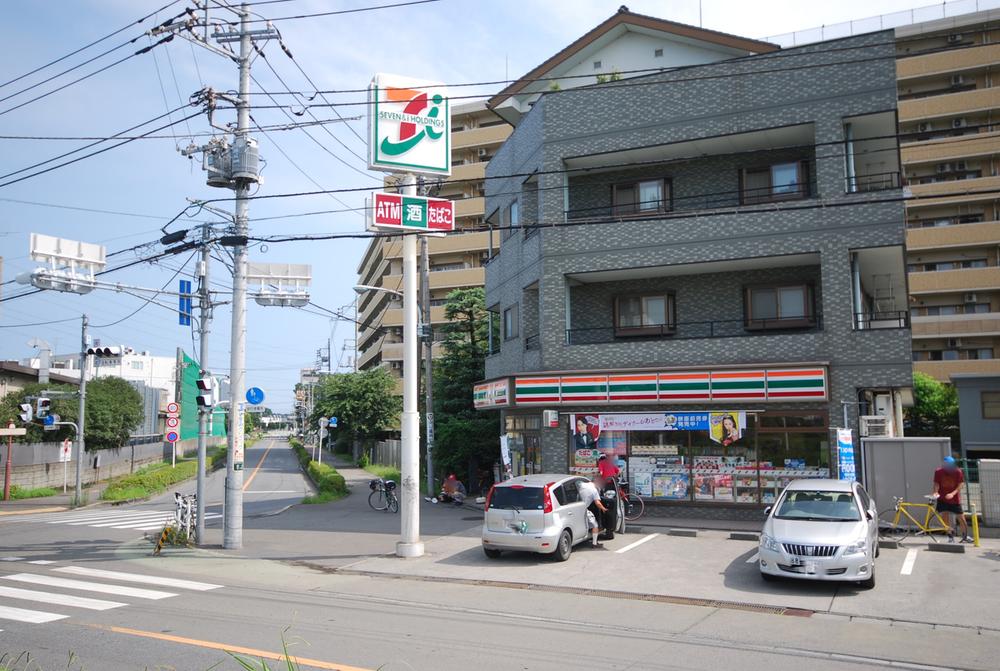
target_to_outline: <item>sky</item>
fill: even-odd
[[[253,91],[284,91],[280,78],[294,91],[313,91],[297,64],[321,90],[364,90],[375,71],[455,83],[517,78],[616,12],[622,0],[445,0],[419,5],[307,19],[282,18],[303,14],[388,4],[394,0],[283,0],[254,7],[260,18],[272,19],[295,63],[271,40],[252,66]],[[65,137],[106,137],[183,106],[191,94],[207,86],[223,92],[237,89],[237,69],[228,59],[179,39],[127,60],[76,84],[69,82],[152,43],[143,32],[189,5],[179,1],[158,15],[64,61],[11,84],[1,84],[64,55],[165,6],[169,0],[78,0],[10,4],[0,25],[0,99],[0,136]],[[181,123],[194,107],[142,127],[141,133],[173,120],[171,128],[44,174],[0,187],[0,246],[4,283],[37,265],[27,258],[30,232],[102,244],[110,253],[141,246],[110,258],[113,266],[161,251],[159,230],[194,200],[223,199],[212,206],[231,211],[233,192],[207,186],[199,161],[185,158],[178,151],[211,130],[205,114]],[[279,412],[290,411],[299,369],[314,366],[317,351],[333,336],[333,368],[353,357],[354,324],[330,319],[329,311],[351,312],[357,267],[367,243],[361,238],[317,242],[287,242],[251,247],[249,260],[267,263],[303,263],[312,265],[312,308],[304,309],[247,306],[247,384],[264,389],[266,405]],[[174,296],[159,296],[155,303],[112,289],[81,296],[48,291],[0,302],[0,361],[32,357],[31,338],[47,340],[57,354],[79,351],[81,313],[89,315],[92,338],[172,357],[179,346],[195,357],[195,334],[178,323]],[[382,175],[366,170],[364,93],[329,94],[347,121],[317,127],[255,132],[265,164],[259,196],[333,189],[378,188]],[[758,39],[927,5],[926,0],[842,0],[834,4],[791,0],[625,0],[632,11]],[[346,193],[260,199],[250,202],[251,235],[363,233],[363,190]],[[103,279],[128,285],[176,291],[178,280],[190,277],[194,265],[190,252],[106,274]],[[83,140],[0,139],[0,174],[6,175],[89,143]],[[265,127],[309,119],[301,99],[280,95],[280,110],[264,94],[254,94],[253,121]],[[227,304],[215,309],[207,368],[218,374],[228,374],[231,312]],[[135,43],[24,93],[18,92],[136,36]],[[170,231],[225,219],[208,211],[190,210],[169,227]],[[212,285],[223,301],[232,276],[222,262],[212,262]],[[3,299],[26,292],[21,284],[0,286]],[[52,89],[57,92],[12,111],[8,109]],[[328,107],[309,110],[322,120],[333,116]],[[214,8],[212,18],[235,18],[228,10]],[[216,122],[234,121],[231,111],[219,111]],[[501,87],[462,89],[486,95]],[[970,5],[969,0],[946,4],[956,11]],[[0,179],[1,184],[35,170]]]

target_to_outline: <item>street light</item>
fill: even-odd
[[[403,296],[402,292],[382,287],[367,285],[357,285],[352,288],[359,295],[361,295],[368,291],[384,292],[399,297]]]

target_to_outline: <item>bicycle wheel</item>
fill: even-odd
[[[389,512],[394,513],[398,513],[399,507],[399,502],[397,497],[393,494],[389,494],[387,505]]]
[[[644,502],[637,494],[629,494],[626,498],[624,502],[625,517],[626,521],[633,522],[640,518],[644,513]]]
[[[371,508],[377,511],[383,511],[387,509],[389,504],[385,491],[382,489],[376,489],[369,494],[368,502]]]
[[[909,520],[894,508],[890,508],[878,514],[878,534],[880,539],[900,543],[910,534],[912,530],[909,523]]]

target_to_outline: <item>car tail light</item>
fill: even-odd
[[[549,513],[553,512],[552,498],[550,491],[551,486],[556,483],[549,483],[544,486],[543,491],[543,513]]]
[[[490,507],[491,501],[496,485],[492,485],[488,493],[486,498],[484,510],[488,511]]]

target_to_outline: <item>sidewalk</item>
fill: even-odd
[[[60,493],[54,496],[4,501],[0,501],[0,517],[7,515],[20,515],[35,512],[53,512],[71,508],[76,493],[72,486],[67,489],[67,493]],[[100,498],[107,484],[102,482],[83,488],[84,507],[90,507],[104,503]]]

